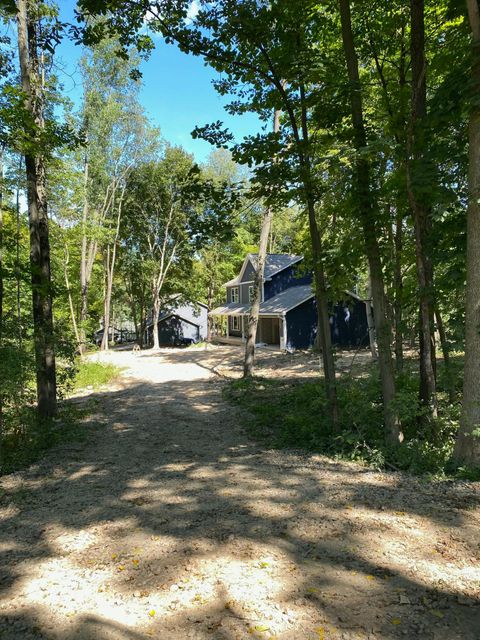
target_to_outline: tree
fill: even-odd
[[[431,171],[424,175],[426,171],[425,132],[427,85],[427,74],[425,54],[425,29],[424,0],[411,0],[411,55],[412,77],[411,121],[407,144],[407,152],[408,156],[406,164],[407,191],[414,224],[417,275],[419,288],[420,354],[420,386],[419,393],[420,401],[430,417],[437,418],[436,373],[436,365],[434,327],[434,310],[433,269],[429,247],[431,231],[431,204],[427,199],[422,184],[427,179],[431,179]]]
[[[477,0],[467,0],[468,15],[472,37],[471,53],[472,57],[471,67],[472,73],[469,130],[469,191],[467,215],[467,274],[465,336],[465,355],[462,416],[453,457],[457,463],[480,467],[480,384],[480,339],[479,335],[480,319],[480,139],[480,105],[477,98],[480,93],[480,8]]]
[[[44,102],[41,65],[38,49],[38,29],[40,17],[26,0],[18,0],[17,5],[18,47],[22,86],[25,102],[25,136],[28,142],[24,157],[27,181],[27,194],[30,230],[30,256],[36,363],[36,374],[38,405],[38,415],[43,418],[54,416],[57,410],[56,393],[56,376],[50,265],[50,254],[46,190],[46,169],[45,158],[41,151],[42,134],[44,133]]]
[[[383,397],[386,441],[392,446],[396,446],[403,438],[400,429],[399,418],[394,404],[396,391],[391,349],[391,328],[385,304],[385,294],[380,253],[377,239],[378,235],[375,222],[375,210],[370,181],[370,165],[366,153],[367,141],[364,121],[360,77],[352,30],[349,0],[339,0],[343,43],[350,87],[351,116],[354,133],[354,143],[357,154],[355,161],[355,191],[358,198],[358,214],[363,228],[365,251],[368,259],[374,310],[374,315],[378,346],[378,353]]]
[[[253,297],[250,312],[248,318],[247,339],[246,339],[244,363],[244,377],[250,377],[253,375],[255,352],[255,348],[260,306],[262,298],[265,265],[267,254],[268,242],[270,236],[274,212],[272,207],[267,204],[263,217],[261,227],[257,261],[254,278],[253,289]],[[280,126],[280,111],[274,111],[273,133],[278,133]]]

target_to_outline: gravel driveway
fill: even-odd
[[[277,638],[283,640],[394,639],[476,640],[480,639],[479,492],[475,483],[430,484],[401,474],[380,474],[352,464],[336,463],[320,456],[264,450],[248,439],[241,427],[238,412],[222,399],[223,378],[218,372],[234,370],[242,354],[233,347],[207,350],[191,349],[141,353],[113,352],[104,358],[128,368],[109,390],[89,394],[96,402],[95,414],[85,421],[88,441],[62,447],[28,470],[0,478],[0,639],[5,640],[146,640]],[[281,375],[282,356],[268,356],[263,365],[266,374]]]

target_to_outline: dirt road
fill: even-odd
[[[5,640],[147,640],[276,638],[284,640],[389,639],[479,640],[480,634],[479,491],[469,483],[434,485],[399,474],[382,474],[316,456],[263,450],[244,435],[236,409],[225,403],[220,392],[225,381],[214,372],[230,369],[240,355],[233,347],[212,350],[174,350],[151,354],[113,353],[109,359],[128,368],[117,386],[90,396],[97,401],[95,413],[84,425],[90,434],[87,442],[64,446],[30,469],[0,479],[0,639]],[[262,366],[278,375],[282,359],[269,358]]]

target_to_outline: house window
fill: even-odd
[[[237,316],[232,316],[232,330],[235,331],[239,331],[240,329],[240,318]]]
[[[248,289],[248,295],[249,303],[251,303],[253,302],[254,294],[254,286],[252,285],[250,285]]]
[[[231,302],[234,303],[238,303],[239,301],[239,288],[237,287],[235,287],[231,289]]]

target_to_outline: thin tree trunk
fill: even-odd
[[[371,278],[369,273],[368,288],[368,294],[367,292],[368,299],[366,305],[366,309],[367,323],[369,338],[369,342],[371,354],[374,359],[378,359],[378,353],[376,340],[375,329],[374,316],[372,306],[372,293]]]
[[[160,314],[160,297],[159,293],[155,293],[153,300],[152,321],[153,343],[153,348],[157,350],[160,348],[159,339],[159,332],[158,325]]]
[[[323,265],[323,254],[322,238],[317,222],[315,206],[315,197],[313,183],[311,159],[308,151],[309,145],[309,136],[307,118],[307,112],[304,85],[300,84],[301,122],[302,137],[305,144],[305,150],[301,154],[301,160],[302,178],[307,208],[314,266],[314,276],[317,312],[317,330],[322,356],[328,409],[334,430],[338,429],[338,409],[335,367],[332,348],[326,281]]]
[[[76,320],[74,307],[72,297],[68,274],[69,254],[68,246],[66,243],[64,253],[64,276],[68,299],[72,325],[74,331],[75,339],[77,343],[78,350],[81,356],[83,354],[82,347],[81,339]]]
[[[467,215],[467,273],[465,343],[465,356],[462,415],[454,452],[454,459],[459,464],[466,464],[473,467],[480,466],[480,435],[479,431],[480,419],[480,338],[478,329],[480,325],[480,152],[480,106],[477,99],[480,94],[480,13],[478,0],[467,0],[467,4],[472,37],[472,87],[469,128],[469,197]]]
[[[56,391],[56,375],[50,267],[50,255],[45,177],[45,161],[41,155],[34,155],[30,152],[25,155],[30,235],[30,254],[33,312],[38,412],[40,418],[54,416],[57,410]],[[29,15],[26,0],[18,0],[17,5],[18,44],[22,86],[25,97],[25,105],[37,127],[42,128],[43,124],[41,92],[42,91],[37,54],[36,25]],[[37,130],[33,129],[26,134],[35,139]]]
[[[106,253],[104,261],[105,281],[104,308],[104,329],[100,349],[102,351],[109,351],[110,327],[110,320],[111,298],[113,283],[110,277],[111,267],[110,253],[111,249],[110,244],[107,247]]]
[[[373,198],[370,183],[370,168],[368,159],[359,153],[355,162],[355,184],[359,216],[363,229],[365,248],[370,271],[375,323],[378,347],[379,364],[384,408],[385,436],[387,444],[395,447],[403,438],[400,429],[400,420],[394,403],[396,390],[391,349],[391,328],[387,313],[381,260],[374,214]],[[349,79],[351,87],[350,96],[355,149],[359,152],[363,152],[367,144],[364,120],[358,62],[353,38],[349,0],[339,0],[340,8],[343,44]]]
[[[419,397],[421,405],[428,411],[426,418],[436,418],[438,410],[436,387],[436,367],[434,326],[433,269],[428,246],[431,224],[431,207],[416,187],[416,183],[421,181],[419,175],[425,164],[425,147],[424,122],[426,114],[426,71],[425,48],[424,0],[410,0],[411,20],[412,100],[412,108],[410,130],[407,143],[408,157],[406,165],[407,191],[414,224],[416,261],[419,292],[419,313],[420,329],[419,333],[420,355],[420,374]]]
[[[435,307],[435,313],[436,323],[438,331],[442,353],[443,356],[449,401],[452,405],[455,401],[455,389],[451,366],[449,346],[442,317],[438,307]]]
[[[2,354],[3,346],[3,312],[4,290],[4,276],[3,253],[4,249],[3,244],[3,168],[3,155],[4,151],[2,147],[0,150],[0,355]],[[0,463],[2,456],[3,430],[3,396],[1,384],[0,385]]]
[[[16,248],[15,267],[16,289],[17,321],[18,327],[17,326],[18,334],[18,343],[20,350],[22,347],[23,339],[22,320],[21,297],[21,277],[20,254],[21,217],[20,214],[20,189],[17,184],[16,193]],[[19,156],[19,175],[22,169],[22,156]]]
[[[89,208],[88,195],[89,164],[87,154],[85,155],[84,166],[84,197],[82,215],[82,232],[81,249],[80,272],[80,353],[83,354],[86,347],[86,333],[85,328],[88,312],[88,288],[89,284],[87,244],[88,244],[87,231],[87,224]]]
[[[404,358],[403,357],[403,287],[402,264],[403,238],[403,217],[401,209],[397,204],[396,217],[396,227],[394,237],[394,249],[395,253],[394,262],[394,285],[395,289],[394,310],[395,332],[395,357],[396,369],[399,373],[403,371]]]
[[[252,376],[254,371],[255,349],[257,330],[259,318],[260,305],[262,301],[262,295],[264,279],[264,273],[267,254],[268,241],[270,234],[273,217],[273,209],[269,206],[267,206],[262,220],[257,262],[254,278],[253,289],[253,298],[249,315],[248,314],[247,335],[245,349],[243,375],[247,378]],[[278,133],[280,129],[280,110],[274,111],[273,126],[273,132]]]
[[[101,350],[105,351],[109,351],[109,330],[110,320],[111,302],[116,262],[116,255],[118,242],[120,233],[120,228],[123,202],[126,186],[124,182],[120,196],[117,203],[117,212],[115,233],[113,242],[107,246],[106,269],[106,289],[104,303],[104,324],[107,328],[102,337]],[[113,195],[112,200],[112,207],[114,206],[115,200]],[[115,332],[115,327],[113,327],[113,337]],[[115,194],[116,187],[112,190]]]

